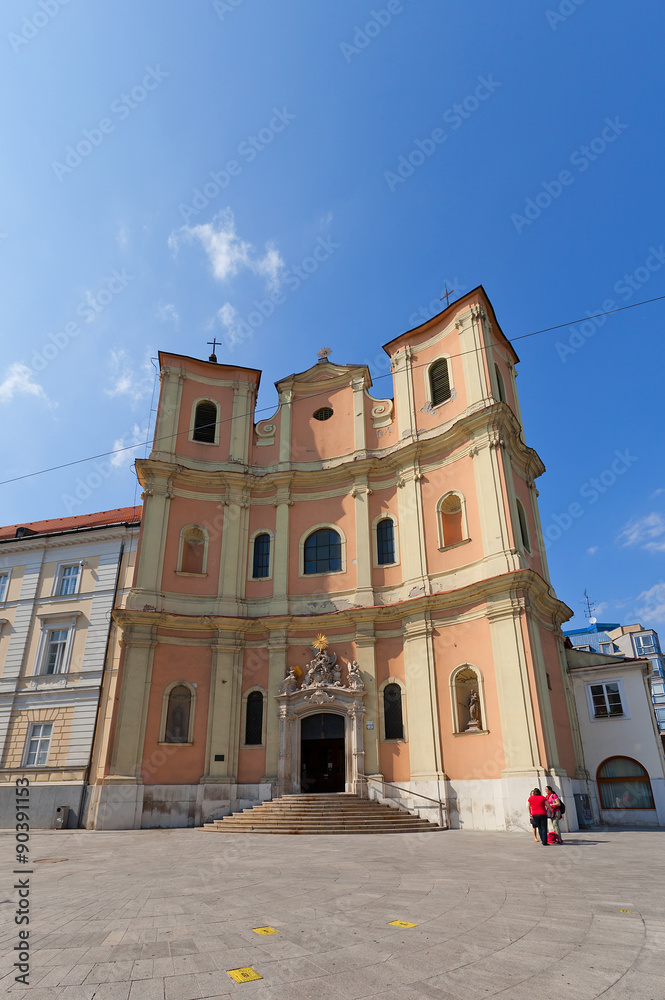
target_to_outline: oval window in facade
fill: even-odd
[[[321,421],[329,420],[333,415],[333,410],[329,407],[322,407],[316,411],[313,415],[314,419]]]

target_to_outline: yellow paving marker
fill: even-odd
[[[278,930],[270,926],[265,926],[263,927],[259,927],[253,928],[253,932],[254,932],[260,935],[268,935],[281,933]]]
[[[393,926],[403,928],[410,928],[417,927],[419,924],[396,920],[389,922],[389,926]]]
[[[227,970],[227,972],[235,982],[241,983],[256,980],[261,980],[263,977],[250,967],[244,968],[231,970]]]
[[[631,910],[625,909],[620,909],[619,912],[624,913],[631,913]]]

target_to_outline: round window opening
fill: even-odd
[[[333,410],[329,407],[322,407],[316,411],[313,415],[314,418],[320,421],[324,421],[330,419],[333,415]]]

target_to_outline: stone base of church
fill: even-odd
[[[255,806],[273,797],[273,786],[269,783],[240,784],[209,782],[202,784],[143,785],[128,782],[91,786],[88,790],[84,812],[83,826],[90,829],[108,830],[195,827],[241,810]]]
[[[527,799],[534,787],[538,786],[544,791],[545,785],[551,783],[560,793],[567,807],[566,813],[561,822],[561,831],[575,831],[579,829],[575,805],[574,792],[587,792],[586,783],[583,788],[578,781],[562,776],[554,778],[543,777],[534,772],[492,779],[458,780],[454,779],[409,781],[399,782],[399,789],[378,782],[370,782],[370,796],[384,802],[405,808],[434,823],[439,823],[439,808],[436,802],[426,800],[440,798],[444,804],[444,826],[453,829],[499,831],[531,831],[527,807]]]

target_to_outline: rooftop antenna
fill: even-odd
[[[594,616],[594,612],[597,602],[590,598],[585,588],[584,595],[584,599],[581,603],[585,609],[584,614],[591,624],[595,624],[598,620]]]
[[[217,342],[215,337],[212,342],[207,342],[209,346],[212,346],[213,350],[209,357],[209,362],[217,363],[217,357],[215,351],[217,346],[221,346],[222,342]]]

